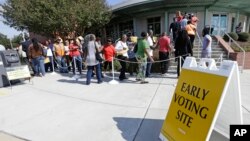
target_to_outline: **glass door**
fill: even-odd
[[[227,16],[226,14],[213,14],[211,24],[212,29],[213,27],[212,32],[213,30],[212,34],[215,35],[223,35],[227,30],[228,23]]]

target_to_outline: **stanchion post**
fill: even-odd
[[[50,74],[54,75],[55,74],[54,61],[53,56],[51,57],[52,69],[52,73]]]
[[[119,84],[119,82],[114,79],[114,57],[112,57],[112,80],[108,83],[111,84]]]
[[[76,76],[76,61],[74,56],[73,59],[75,71],[74,72]]]
[[[181,63],[182,59],[181,61],[182,57],[183,56],[179,56],[179,75],[181,72]]]

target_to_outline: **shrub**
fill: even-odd
[[[227,34],[229,35],[229,36],[236,41],[237,41],[239,37],[238,34],[234,33],[236,32],[232,32]],[[225,41],[229,41],[229,37],[226,35],[224,35],[223,38]]]
[[[114,60],[114,70],[119,71],[121,68],[120,62],[118,60]]]
[[[245,42],[249,40],[249,35],[250,37],[249,33],[245,32],[242,32],[237,35],[239,36],[238,40],[241,41]]]

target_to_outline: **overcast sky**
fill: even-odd
[[[3,33],[1,34],[7,35],[8,38],[12,38],[16,35],[19,35],[21,32],[16,31],[15,29],[11,28],[8,26],[3,24],[2,21],[3,19],[0,15],[0,33]],[[121,2],[122,1],[124,0],[107,0],[108,4],[110,5],[114,5]],[[0,0],[0,4],[3,4],[5,1],[6,0]]]

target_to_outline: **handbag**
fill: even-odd
[[[96,51],[95,56],[97,61],[98,60],[100,62],[104,61],[103,60],[103,59],[100,54],[97,48],[96,44],[95,42],[95,47]]]

